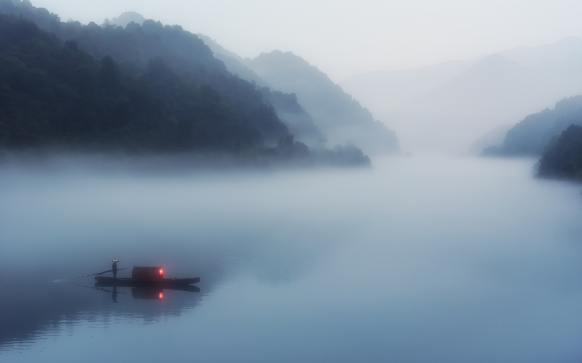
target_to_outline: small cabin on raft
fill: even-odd
[[[137,266],[132,268],[132,279],[163,279],[163,272],[164,274],[163,268],[159,267],[139,267]]]

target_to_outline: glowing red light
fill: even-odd
[[[163,297],[163,292],[160,292],[159,295],[159,299],[162,299]]]
[[[159,274],[162,275],[163,275],[163,269],[160,268],[159,270]]]

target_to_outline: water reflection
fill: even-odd
[[[163,287],[131,287],[131,295],[134,299],[159,300],[163,299],[164,294],[164,290],[170,290],[192,292],[198,293],[200,291],[199,287],[186,285],[185,286]],[[117,297],[118,293],[126,294],[126,291],[118,292],[118,285],[110,285],[102,283],[96,283],[95,288],[100,291],[111,292],[113,302],[117,304]],[[112,289],[108,290],[103,287],[109,287]]]
[[[114,303],[118,303],[117,301],[117,297],[118,293],[117,288],[115,285],[112,290],[106,290],[102,288],[100,289],[99,290],[107,292],[111,292],[112,298],[112,302]],[[123,292],[124,294],[126,293],[124,292]]]
[[[45,330],[58,328],[60,324],[89,316],[94,319],[101,317],[123,316],[132,319],[137,318],[148,321],[165,316],[175,316],[196,306],[202,298],[199,287],[193,286],[153,287],[121,287],[108,284],[92,283],[90,278],[80,282],[48,282],[46,277],[34,274],[27,279],[20,275],[18,281],[12,282],[2,279],[0,287],[5,293],[0,301],[0,316],[2,323],[0,330],[0,350],[8,349],[22,341],[37,339]],[[163,304],[139,304],[134,300],[163,300]],[[176,294],[168,294],[169,291],[181,292]],[[111,306],[113,302],[117,306]]]
[[[582,228],[582,205],[578,186],[532,179],[530,161],[411,159],[390,160],[371,171],[204,176],[156,177],[50,174],[0,174],[0,290],[11,292],[0,300],[0,348],[6,361],[102,362],[112,355],[132,361],[190,361],[194,350],[199,361],[308,362],[577,362],[582,356]],[[111,257],[117,257],[128,266],[162,266],[169,276],[201,276],[200,292],[165,289],[134,290],[130,287],[96,286],[91,278],[74,282],[87,287],[48,282],[53,280],[109,269]]]

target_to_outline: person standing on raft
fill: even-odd
[[[116,278],[117,270],[118,272],[117,264],[119,261],[118,259],[114,259],[113,261],[112,259],[112,269],[113,277]]]

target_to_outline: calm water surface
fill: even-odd
[[[93,170],[82,161],[57,163],[47,168],[0,168],[0,362],[103,362],[107,361],[180,362],[581,362],[582,358],[582,200],[580,186],[533,179],[531,160],[487,160],[464,158],[411,157],[375,161],[374,170],[284,171],[237,173],[128,173]],[[52,281],[110,269],[112,258],[121,259],[120,267],[163,266],[166,277],[200,276],[199,291],[159,291],[139,291],[129,288],[95,288],[92,278],[75,279],[65,283]]]

